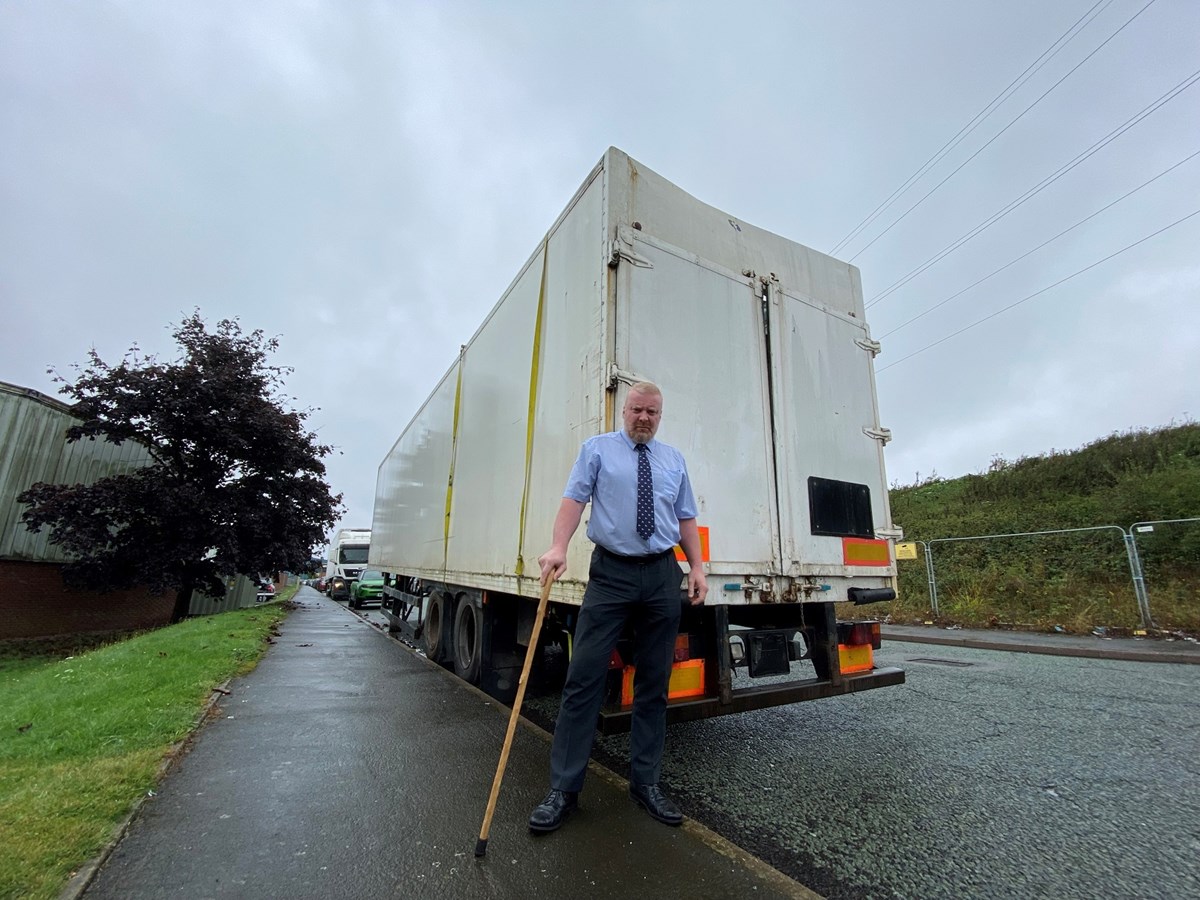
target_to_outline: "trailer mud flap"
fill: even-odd
[[[900,668],[888,667],[857,675],[843,675],[837,682],[827,679],[816,678],[784,683],[749,687],[732,691],[728,703],[723,703],[719,697],[709,697],[673,702],[667,706],[667,723],[691,721],[722,715],[830,697],[905,683],[905,672]],[[605,735],[629,732],[631,714],[629,710],[601,712],[598,725],[600,732]]]

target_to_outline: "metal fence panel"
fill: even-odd
[[[938,616],[941,612],[940,593],[947,589],[955,591],[959,601],[986,592],[1030,593],[1029,589],[1045,583],[1069,581],[1073,570],[1085,556],[1089,569],[1127,572],[1131,579],[1134,610],[1143,628],[1153,624],[1138,564],[1135,544],[1125,529],[1115,525],[1099,525],[1087,527],[1015,533],[946,537],[923,541],[926,573],[931,611]],[[984,541],[1007,541],[1022,540],[1027,544],[1026,565],[1021,574],[1029,576],[1027,580],[995,566]],[[935,561],[935,545],[943,545],[941,563]],[[1037,598],[1030,596],[1030,610]],[[1016,597],[1018,607],[1022,598]]]

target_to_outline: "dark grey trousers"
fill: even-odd
[[[636,784],[656,784],[659,780],[665,737],[665,714],[670,671],[680,619],[682,570],[671,553],[651,563],[616,556],[598,547],[592,555],[589,577],[574,636],[572,656],[555,729],[551,755],[551,788],[579,792],[583,783],[595,733],[610,657],[626,623],[632,621],[635,640],[634,698],[630,739],[631,781]]]

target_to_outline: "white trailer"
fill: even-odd
[[[328,548],[325,581],[325,593],[333,599],[350,599],[350,583],[357,579],[366,565],[372,536],[371,529],[341,529],[335,535]]]
[[[684,608],[669,714],[676,721],[902,683],[902,670],[874,668],[870,650],[878,647],[878,623],[836,621],[834,602],[860,603],[894,599],[894,538],[881,448],[891,435],[878,421],[873,361],[880,348],[867,331],[858,269],[701,203],[617,149],[609,148],[378,468],[369,564],[386,572],[385,605],[394,623],[413,622],[429,655],[501,697],[512,692],[539,593],[537,556],[548,547],[565,480],[584,438],[621,427],[620,410],[628,385],[641,379],[659,383],[665,396],[660,438],[684,452],[697,499],[710,589],[703,609]],[[567,647],[586,582],[590,551],[585,522],[571,543],[566,578],[554,585],[546,644]],[[629,655],[615,661],[601,726],[608,732],[627,727]],[[790,683],[742,687],[744,667],[750,676],[794,674]]]

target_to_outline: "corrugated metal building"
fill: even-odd
[[[224,578],[226,592],[223,597],[217,598],[198,592],[194,594],[189,607],[190,614],[194,616],[209,615],[255,605],[257,593],[257,584],[255,580],[243,575]]]
[[[152,459],[145,447],[130,441],[118,446],[101,440],[67,443],[64,436],[67,428],[77,423],[66,404],[34,390],[0,382],[0,558],[42,562],[65,562],[63,551],[49,543],[49,529],[33,534],[19,521],[23,510],[15,498],[35,483],[90,484],[102,478],[132,471],[149,463]]]

